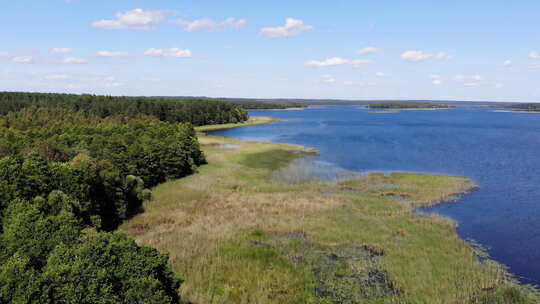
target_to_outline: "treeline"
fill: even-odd
[[[269,100],[252,100],[244,99],[246,100],[239,99],[241,100],[228,101],[236,106],[240,107],[244,109],[254,110],[277,109],[302,108],[308,107],[306,103],[297,101],[291,101]]]
[[[407,101],[405,102],[384,102],[372,104],[367,105],[367,108],[372,109],[437,109],[454,108],[454,106],[443,104],[438,104],[427,102],[421,102]]]
[[[29,107],[40,107],[69,109],[82,112],[102,118],[121,115],[128,116],[141,115],[141,114],[153,116],[162,121],[191,123],[196,126],[214,124],[221,124],[242,122],[248,119],[247,113],[241,108],[231,103],[214,100],[202,99],[170,99],[143,97],[123,97],[107,96],[41,93],[7,92],[0,92],[0,115],[4,115],[10,112],[16,112]]]
[[[182,281],[170,268],[167,256],[149,247],[138,245],[125,235],[114,231],[124,220],[141,211],[143,201],[151,199],[151,187],[170,179],[182,177],[195,172],[205,161],[191,123],[168,122],[164,117],[177,117],[175,105],[158,112],[162,117],[131,112],[126,98],[95,97],[98,101],[81,102],[89,97],[78,95],[20,94],[29,98],[20,102],[14,99],[1,101],[4,112],[9,107],[15,107],[0,118],[0,303],[179,303],[178,290]],[[61,96],[64,102],[53,99],[49,104],[46,97]],[[206,117],[202,120],[215,122],[223,118]],[[3,93],[2,98],[17,96]],[[204,109],[198,106],[193,102],[192,108]]]
[[[540,111],[540,103],[520,103],[516,104],[509,104],[505,107],[523,111],[531,111],[533,112]]]
[[[308,106],[307,100],[299,99],[268,99],[246,98],[234,98],[192,97],[188,97],[180,96],[178,97],[157,97],[162,99],[171,100],[190,100],[197,99],[210,100],[224,102],[249,110],[266,109],[276,109],[299,108],[303,108]]]

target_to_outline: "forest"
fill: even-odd
[[[171,122],[188,122],[196,126],[212,124],[235,123],[247,120],[247,113],[242,109],[231,103],[201,98],[179,99],[169,99],[145,97],[123,97],[109,96],[62,94],[40,93],[6,92],[0,92],[0,115],[4,115],[10,112],[15,112],[28,107],[38,107],[70,109],[103,118],[114,115],[122,115],[129,116],[145,114],[153,116],[162,121]]]
[[[371,104],[367,105],[367,108],[372,109],[443,109],[454,108],[454,106],[443,104],[437,104],[429,102],[400,101],[402,102],[383,102]]]
[[[520,103],[516,104],[509,104],[504,107],[509,108],[520,111],[524,111],[539,112],[540,110],[540,103]]]
[[[246,112],[236,106],[216,101],[166,101],[162,100],[81,95],[18,93],[0,93],[0,255],[0,303],[180,303],[178,291],[183,278],[172,271],[167,256],[150,247],[139,245],[125,234],[114,231],[122,222],[140,212],[143,201],[152,198],[151,188],[168,180],[180,178],[193,173],[206,162],[199,145],[193,125],[239,122],[248,118]]]

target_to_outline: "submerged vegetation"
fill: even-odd
[[[444,104],[437,104],[429,102],[422,102],[406,101],[401,102],[383,102],[371,104],[365,106],[369,109],[390,109],[394,110],[407,109],[451,109],[456,107]]]
[[[476,187],[468,178],[431,175],[397,173],[389,175],[377,174],[348,178],[336,183],[322,183],[315,179],[308,179],[303,183],[292,183],[286,178],[282,180],[275,172],[291,172],[284,169],[305,155],[302,147],[280,144],[247,142],[212,136],[199,137],[209,162],[196,175],[159,185],[153,191],[153,199],[144,203],[145,212],[124,223],[121,228],[143,244],[150,245],[170,254],[172,267],[187,278],[181,288],[182,298],[192,303],[484,303],[538,303],[535,291],[521,286],[498,264],[487,259],[478,259],[478,252],[456,234],[454,222],[446,218],[413,212],[414,208],[452,200]]]
[[[123,233],[113,232],[122,222],[141,211],[143,201],[153,197],[150,188],[166,181],[186,176],[195,172],[206,160],[200,148],[192,123],[199,124],[215,121],[230,123],[245,120],[245,112],[236,107],[219,103],[194,102],[180,108],[172,102],[152,104],[153,100],[72,95],[11,93],[0,93],[1,107],[6,115],[0,117],[0,303],[180,303],[178,290],[183,278],[172,272],[167,256],[150,247],[138,245]]]

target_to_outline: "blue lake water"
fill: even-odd
[[[440,205],[430,211],[451,217],[459,223],[459,232],[462,237],[473,239],[488,247],[490,255],[495,259],[505,264],[525,283],[540,285],[540,114],[514,113],[497,113],[486,110],[463,107],[453,110],[421,111],[403,111],[393,114],[375,114],[356,106],[335,106],[326,108],[312,108],[302,111],[253,111],[251,115],[276,117],[284,121],[275,124],[218,131],[211,134],[239,138],[245,140],[269,141],[299,144],[316,148],[320,153],[320,160],[332,163],[345,169],[363,172],[370,171],[408,171],[468,176],[481,187],[457,203]]]

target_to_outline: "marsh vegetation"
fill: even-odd
[[[450,219],[413,212],[414,208],[453,200],[476,187],[468,178],[404,173],[354,176],[332,183],[310,180],[292,182],[281,178],[306,155],[299,146],[268,143],[242,142],[234,139],[209,136],[199,136],[209,164],[202,167],[199,174],[160,185],[154,189],[154,200],[145,202],[145,211],[120,227],[140,243],[150,245],[170,254],[173,269],[187,278],[181,289],[182,297],[194,303],[537,303],[535,292],[519,285],[501,265],[487,259],[478,259],[478,252],[457,236],[455,223]],[[217,143],[239,145],[236,149],[219,149]]]

